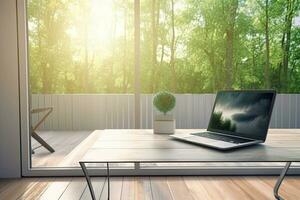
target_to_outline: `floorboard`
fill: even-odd
[[[189,190],[187,186],[184,181],[183,177],[167,177],[167,182],[171,192],[172,198],[175,200],[179,200],[183,199],[188,200],[192,200],[194,199]]]
[[[98,198],[96,199],[100,199],[100,197],[104,191],[105,187],[104,188],[105,180],[104,178],[92,178],[92,184],[94,189],[95,195]],[[87,186],[83,192],[82,197],[81,195],[80,200],[89,200],[91,199],[90,192],[88,187]]]

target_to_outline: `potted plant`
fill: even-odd
[[[155,107],[161,114],[157,114],[154,116],[154,120],[153,125],[154,133],[165,133],[170,134],[174,133],[176,125],[175,120],[172,114],[166,114],[169,112],[174,108],[176,103],[176,99],[174,95],[168,92],[164,91],[160,92],[159,92],[154,96],[153,100],[153,104]]]

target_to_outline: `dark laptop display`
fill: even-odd
[[[225,133],[228,135],[231,135],[265,141],[274,102],[275,98],[275,91],[231,91],[225,91],[223,92],[218,92],[208,128],[207,130],[210,131]]]

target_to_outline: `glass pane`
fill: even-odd
[[[166,0],[162,1],[154,0],[142,0],[141,17],[142,92],[147,93],[152,93],[163,90],[167,90],[179,94],[187,94],[211,93],[225,89],[259,89],[272,88],[281,93],[298,93],[300,89],[298,76],[299,76],[299,47],[298,43],[300,31],[299,18],[299,7],[295,2],[289,7],[279,1],[254,1],[250,0],[244,1],[233,0],[229,1],[207,0]]]
[[[153,106],[153,94],[162,91],[168,91],[174,94],[176,98],[176,107],[168,113],[176,121],[176,129],[207,129],[215,96],[215,92],[226,89],[276,89],[278,93],[270,125],[271,128],[298,128],[300,125],[297,121],[299,90],[300,65],[299,50],[299,38],[300,34],[299,17],[299,7],[294,3],[288,8],[280,1],[251,1],[185,0],[143,0],[141,8],[141,41],[142,93],[141,104],[142,115],[141,119],[143,128],[153,128],[153,120],[159,121],[163,113]],[[231,165],[242,166],[238,163],[232,164],[214,163],[213,165]],[[273,165],[273,163],[263,163],[262,165]],[[164,164],[169,167],[174,164]],[[153,164],[143,164],[151,166]],[[195,164],[201,166],[204,164]]]
[[[29,0],[27,5],[28,11],[29,53],[30,86],[31,100],[31,120],[32,128],[36,133],[31,136],[32,151],[32,167],[69,167],[78,166],[78,160],[84,158],[85,154],[92,148],[100,133],[92,131],[109,128],[120,129],[134,127],[134,119],[133,110],[134,106],[133,87],[134,72],[133,67],[134,60],[133,51],[133,0],[120,0],[116,1],[108,0]],[[55,151],[51,153],[51,147]],[[48,144],[49,148],[44,147]]]

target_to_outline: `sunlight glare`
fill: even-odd
[[[109,0],[90,0],[90,5],[91,5],[88,22],[88,47],[91,51],[92,49],[97,50],[104,56],[104,54],[110,54],[114,44],[118,37],[122,36],[123,34],[122,21],[123,23],[124,17],[121,15],[117,15],[114,6],[113,1]]]

